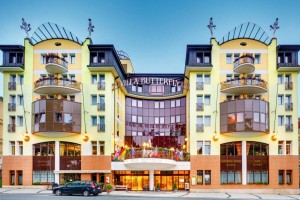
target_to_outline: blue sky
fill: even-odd
[[[67,1],[57,0],[46,1],[30,0],[0,0],[0,44],[23,44],[24,32],[20,30],[22,16],[31,24],[32,30],[30,34],[43,23],[48,22],[56,23],[65,27],[82,40],[84,40],[88,34],[87,30],[88,18],[92,18],[95,28],[92,37],[94,43],[101,44],[114,44],[117,50],[123,50],[128,53],[137,73],[183,73],[184,68],[186,44],[209,44],[210,34],[207,26],[210,17],[214,17],[214,22],[217,26],[214,34],[218,41],[229,31],[236,26],[248,21],[256,23],[271,35],[269,27],[278,16],[280,28],[276,35],[278,39],[278,44],[300,44],[300,1],[296,0],[285,1],[281,0],[263,0],[242,1],[228,0],[224,1],[210,0],[205,1],[197,0],[151,0],[146,1],[138,0],[71,0]],[[0,96],[3,95],[2,81],[2,74],[0,80]]]

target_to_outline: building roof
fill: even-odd
[[[78,38],[78,37],[73,34],[65,28],[59,25],[52,23],[48,22],[39,26],[32,35],[30,39],[31,43],[34,45],[40,43],[40,42],[52,39],[64,39],[72,41],[82,45],[82,43]]]
[[[24,50],[24,46],[20,45],[0,45],[0,50],[5,51],[23,51]]]

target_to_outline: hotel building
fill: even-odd
[[[275,37],[270,37],[260,26],[249,22],[236,27],[219,40],[212,35],[208,44],[187,45],[184,73],[153,74],[135,73],[129,56],[124,51],[116,51],[113,45],[94,44],[89,36],[83,42],[64,27],[51,23],[42,24],[30,37],[25,38],[24,45],[0,45],[3,55],[3,62],[0,68],[4,76],[3,110],[5,114],[3,118],[3,186],[48,184],[54,182],[60,184],[74,180],[94,180],[99,182],[108,183],[133,190],[172,190],[175,183],[179,190],[189,189],[193,191],[226,191],[226,190],[286,193],[298,193],[298,136],[297,132],[298,106],[298,75],[300,68],[298,60],[299,45],[279,45]]]

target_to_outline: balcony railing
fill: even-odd
[[[221,83],[221,91],[226,92],[240,94],[245,94],[245,93],[249,94],[253,94],[267,92],[267,82],[261,79],[253,78],[235,78],[237,79],[233,79],[225,81]],[[247,88],[247,91],[245,91],[245,88]]]
[[[292,90],[293,88],[293,82],[285,82],[285,90]]]
[[[199,90],[203,90],[204,89],[204,85],[203,82],[196,82],[196,89]]]
[[[203,132],[204,130],[204,124],[196,124],[196,131],[199,132]]]
[[[104,132],[105,130],[105,124],[98,124],[97,127],[98,132]]]
[[[16,126],[15,124],[8,124],[8,132],[15,132]]]
[[[98,82],[98,90],[105,90],[105,82]]]
[[[245,55],[241,57],[236,59],[234,62],[234,67],[233,71],[236,73],[241,74],[246,74],[253,73],[255,70],[254,62],[254,58],[253,57],[248,55]]]
[[[286,103],[285,106],[285,110],[288,111],[293,111],[293,103]]]
[[[122,152],[117,152],[114,154],[112,154],[112,160],[115,161],[122,161],[127,159],[144,158],[153,158],[168,159],[178,161],[190,161],[190,154],[187,152],[180,151],[173,149],[164,148],[160,147],[149,147],[145,148],[131,148],[120,150],[125,152],[122,157]]]
[[[98,107],[98,111],[104,111],[105,109],[105,103],[98,103],[97,106]]]
[[[8,82],[8,90],[16,90],[16,82]]]
[[[48,94],[69,94],[73,93],[80,92],[80,83],[74,80],[65,79],[61,78],[56,78],[52,77],[54,78],[46,78],[37,80],[34,84],[34,88],[35,92],[39,93]],[[54,88],[52,90],[49,90],[49,87],[53,87]],[[55,91],[54,87],[55,88],[57,88]]]
[[[16,111],[16,103],[8,103],[8,111]]]
[[[202,103],[196,103],[197,112],[198,111],[203,111],[204,109],[204,104]]]
[[[61,58],[58,56],[51,56],[47,57],[46,55],[46,64],[56,64],[61,66],[66,69],[68,68],[68,63],[65,59]]]
[[[286,124],[285,127],[286,132],[292,132],[293,130],[293,124]]]

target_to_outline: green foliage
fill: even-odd
[[[41,182],[34,182],[31,184],[36,185],[41,185]]]
[[[173,185],[173,190],[177,190],[178,188],[177,184],[175,182]]]
[[[105,190],[112,190],[112,188],[113,188],[111,184],[106,184],[105,188],[107,189]]]

